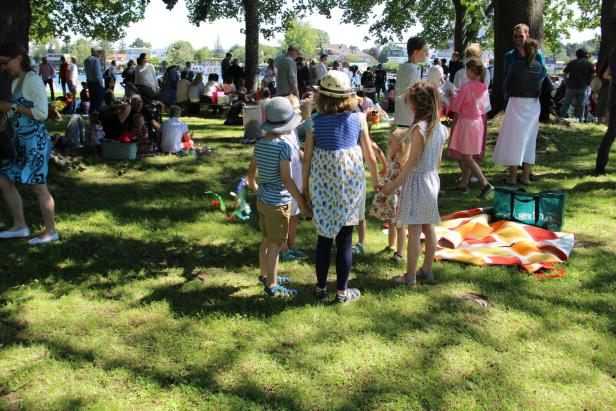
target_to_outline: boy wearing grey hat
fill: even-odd
[[[281,247],[287,240],[291,198],[295,199],[303,215],[310,216],[311,212],[304,198],[291,178],[290,162],[292,148],[281,136],[294,130],[301,121],[301,116],[295,113],[291,104],[287,98],[281,97],[276,97],[267,102],[265,106],[265,115],[266,119],[261,128],[265,133],[265,137],[257,142],[248,172],[248,183],[250,188],[257,193],[257,208],[259,216],[259,225],[263,236],[259,251],[260,274],[259,279],[263,284],[266,295],[272,298],[291,299],[297,295],[297,290],[283,287],[291,281],[287,277],[277,276],[279,252]],[[256,178],[257,169],[259,174],[259,181],[257,185]]]

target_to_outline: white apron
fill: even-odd
[[[539,127],[540,103],[538,98],[527,98],[511,97],[508,102],[504,119],[493,154],[493,163],[510,166],[519,166],[523,163],[530,164],[535,164],[536,141]]]

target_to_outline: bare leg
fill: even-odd
[[[297,232],[298,222],[298,216],[291,216],[289,220],[288,233],[288,239],[286,245],[288,245],[288,248],[292,248],[296,246],[296,242],[295,241]],[[286,248],[283,244],[283,251],[286,251],[287,247]]]
[[[23,209],[23,205],[21,197],[17,190],[14,182],[4,179],[0,179],[0,189],[2,192],[3,197],[8,207],[10,213],[13,219],[13,224],[10,230],[13,231],[19,230],[27,227],[26,224]]]
[[[268,240],[267,249],[266,263],[267,267],[267,279],[266,283],[267,287],[271,288],[277,285],[277,280],[278,260],[280,248],[280,244]]]
[[[389,221],[388,236],[388,246],[389,248],[393,248],[396,243],[397,237],[397,231],[396,227],[393,226],[391,221]]]
[[[40,185],[33,185],[32,187],[34,192],[37,197],[45,226],[44,236],[50,236],[56,232],[54,215],[55,211],[55,204],[54,200],[49,191],[46,184],[42,184]]]
[[[401,255],[402,255],[405,245],[407,233],[406,232],[406,227],[398,227],[397,229],[396,227],[397,235],[397,253]]]
[[[407,266],[406,275],[409,277],[414,277],[417,269],[417,265],[420,252],[420,240],[422,229],[422,225],[408,225],[408,234],[407,259]]]
[[[259,259],[260,275],[265,278],[267,277],[267,259],[268,241],[266,238],[262,238],[262,240],[259,249]]]
[[[437,242],[435,230],[435,226],[432,224],[425,224],[421,226],[425,237],[425,254],[424,261],[422,266],[422,270],[427,273],[432,272],[432,266],[436,251]]]
[[[475,161],[471,155],[464,155],[464,161],[467,169],[469,170],[467,180],[462,182],[465,187],[468,183],[468,178],[470,178],[470,174],[471,172],[478,178],[480,183],[482,187],[488,183],[479,166]]]
[[[507,183],[510,184],[516,184],[517,180],[517,172],[518,166],[509,166],[509,175],[507,179]]]
[[[357,226],[358,236],[358,241],[361,245],[365,244],[366,230],[366,221],[364,218],[363,220],[359,220],[359,222]]]
[[[521,178],[521,182],[527,184],[530,182],[530,175],[532,170],[532,166],[531,164],[523,163],[523,174]]]

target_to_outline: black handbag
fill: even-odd
[[[15,136],[13,132],[13,129],[10,123],[10,119],[6,113],[0,113],[0,160],[9,160],[13,161],[16,157],[17,153],[16,154]]]

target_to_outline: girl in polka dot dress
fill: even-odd
[[[439,93],[431,82],[422,82],[413,85],[407,89],[405,100],[414,113],[414,121],[411,130],[412,136],[410,153],[397,178],[381,190],[387,195],[394,193],[397,187],[403,185],[399,203],[397,220],[408,225],[407,269],[405,274],[393,277],[392,281],[397,284],[413,287],[417,285],[417,276],[429,282],[433,281],[432,265],[436,249],[435,224],[441,222],[438,207],[438,195],[440,188],[438,169],[441,160],[442,148],[448,136],[447,128],[439,122]],[[420,249],[420,238],[423,231],[425,238],[425,257],[422,267],[416,272]]]

